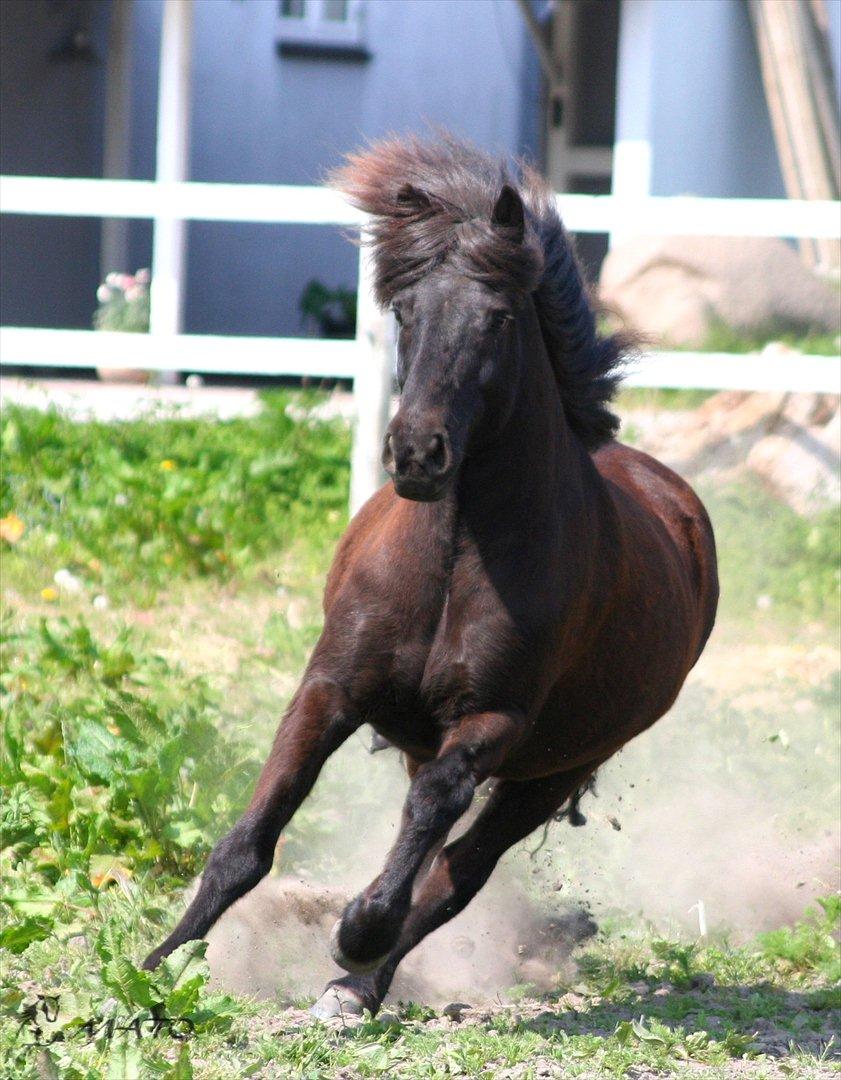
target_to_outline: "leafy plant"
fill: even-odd
[[[817,900],[819,907],[808,909],[803,919],[791,927],[782,927],[760,935],[759,942],[763,956],[777,963],[785,970],[800,973],[819,973],[830,983],[838,983],[841,979],[841,894],[833,894]]]
[[[4,466],[0,480],[0,517],[20,521],[14,540],[5,541],[4,570],[7,582],[20,576],[23,589],[46,586],[57,570],[70,568],[83,585],[94,590],[153,590],[178,576],[210,576],[223,579],[254,564],[260,557],[286,549],[305,535],[311,545],[333,543],[346,517],[349,440],[344,424],[315,419],[307,407],[319,399],[267,394],[263,410],[256,417],[222,420],[150,417],[112,425],[96,421],[78,422],[55,411],[43,412],[11,405],[4,408],[0,430]],[[33,565],[47,571],[46,581],[31,578]],[[298,402],[299,416],[289,415],[292,401]]]
[[[304,322],[309,321],[315,324],[321,336],[328,338],[351,338],[355,335],[356,323],[357,292],[341,287],[331,289],[318,280],[312,280],[306,285],[299,302],[299,308]]]
[[[97,914],[101,892],[111,886],[129,890],[140,875],[166,873],[183,882],[198,871],[212,844],[240,809],[228,793],[248,791],[257,765],[248,751],[223,730],[217,698],[202,679],[186,682],[181,674],[157,656],[136,656],[129,633],[123,631],[110,645],[97,640],[84,623],[58,619],[18,631],[4,627],[2,693],[4,720],[0,783],[7,794],[2,806],[4,903],[13,918],[2,932],[2,946],[17,954],[56,932],[77,933]]]
[[[94,328],[98,330],[144,333],[149,332],[150,310],[150,298],[149,291],[150,279],[149,270],[139,268],[134,275],[119,273],[109,273],[104,283],[100,285],[97,291],[97,298],[99,305],[93,317]]]

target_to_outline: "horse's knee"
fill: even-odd
[[[332,932],[330,943],[331,954],[335,962],[349,972],[362,974],[373,971],[380,965],[396,943],[411,902],[411,887],[407,897],[389,897],[387,902],[379,895],[369,899],[364,892],[348,904]]]
[[[476,788],[476,780],[466,753],[454,752],[444,758],[428,763],[419,769],[412,782],[406,804],[406,814],[414,831],[430,831],[436,834],[451,824],[469,808]]]

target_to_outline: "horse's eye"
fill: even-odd
[[[403,326],[403,320],[402,315],[400,311],[397,307],[392,307],[392,312],[394,316],[396,322],[399,326]]]
[[[489,330],[494,333],[501,331],[504,327],[513,322],[513,317],[509,312],[501,310],[495,310],[490,313],[489,320]]]

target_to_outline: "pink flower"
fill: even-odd
[[[109,302],[112,297],[112,289],[106,284],[101,284],[97,290],[96,296],[99,303],[104,304]]]
[[[137,283],[145,285],[150,283],[151,277],[150,270],[147,268],[137,269],[135,276],[135,280]]]
[[[134,284],[132,284],[125,289],[125,298],[127,302],[133,302],[139,300],[143,297],[144,293],[142,288]]]

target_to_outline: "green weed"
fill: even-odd
[[[4,555],[4,575],[30,596],[50,586],[58,569],[68,570],[91,590],[151,599],[158,588],[179,576],[229,577],[246,571],[262,556],[287,549],[305,535],[309,545],[332,544],[346,517],[349,435],[346,424],[314,420],[307,408],[318,399],[270,393],[258,416],[224,421],[156,416],[119,423],[74,421],[54,410],[45,412],[11,405],[3,409],[0,434],[4,465],[0,482],[0,516],[16,515],[25,528],[22,537]],[[290,417],[289,405],[295,401],[304,419]]]
[[[793,927],[783,927],[760,935],[759,942],[763,956],[777,963],[785,970],[800,974],[821,975],[830,983],[841,983],[841,893],[818,899],[819,908],[808,909],[804,918]]]

